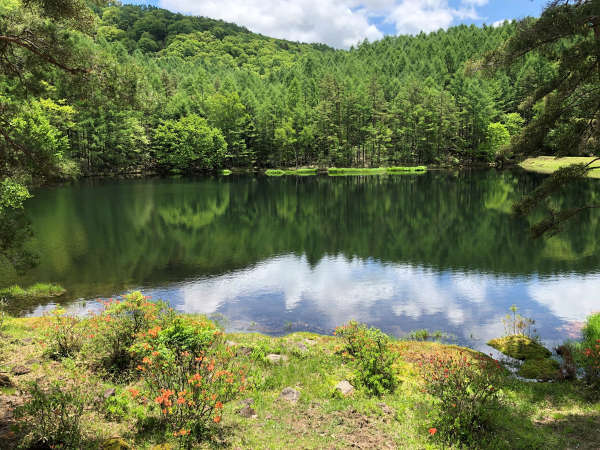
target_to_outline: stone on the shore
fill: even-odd
[[[288,360],[288,357],[285,355],[274,354],[270,354],[266,356],[266,358],[270,363],[275,364],[279,364]]]
[[[343,380],[336,385],[335,390],[339,392],[344,396],[349,396],[353,394],[355,389],[354,388],[347,380]]]
[[[300,392],[292,388],[288,387],[284,389],[283,389],[279,397],[280,400],[284,400],[289,402],[291,403],[295,403],[299,400],[300,396]]]
[[[29,374],[31,371],[31,369],[25,366],[16,366],[12,369],[11,373],[16,376],[19,376]]]

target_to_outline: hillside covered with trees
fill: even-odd
[[[9,154],[20,146],[35,149],[30,162],[12,161],[0,168],[4,175],[21,173],[39,180],[89,174],[109,174],[139,171],[171,173],[234,167],[270,167],[307,165],[364,167],[400,164],[441,164],[492,160],[507,157],[506,143],[543,107],[541,103],[525,110],[518,109],[530,90],[552,75],[553,66],[541,56],[529,55],[515,67],[486,77],[466,71],[469,62],[500,45],[516,31],[515,22],[496,27],[461,26],[429,34],[386,38],[374,43],[365,42],[347,51],[268,38],[221,21],[185,16],[152,7],[118,6],[95,7],[86,31],[65,26],[72,52],[86,72],[76,73],[48,64],[27,68],[36,55],[21,55],[23,48],[6,52],[0,82],[2,134],[0,145]],[[31,14],[23,19],[24,5],[11,0],[0,9],[6,34],[24,28],[28,19],[47,27],[48,19]]]

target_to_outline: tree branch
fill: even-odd
[[[5,42],[8,44],[16,45],[29,51],[49,63],[65,71],[75,75],[79,74],[90,73],[89,69],[70,67],[60,62],[51,56],[38,49],[33,43],[21,38],[12,36],[6,36],[0,35],[0,42]]]

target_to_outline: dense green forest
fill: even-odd
[[[326,166],[374,166],[398,164],[440,164],[491,160],[506,157],[506,145],[537,112],[536,107],[522,112],[518,109],[530,90],[550,76],[554,66],[539,54],[525,57],[519,65],[489,77],[465,73],[467,62],[497,47],[514,34],[516,22],[497,27],[458,26],[448,30],[414,36],[387,37],[379,42],[363,43],[347,51],[268,38],[224,22],[180,15],[152,7],[114,5],[94,8],[91,28],[85,33],[69,30],[79,66],[87,61],[92,69],[79,78],[59,67],[43,66],[17,78],[8,72],[0,75],[3,134],[0,147],[9,143],[37,148],[34,177],[41,179],[138,171],[181,172],[233,167]],[[0,7],[3,22],[9,24],[21,10],[18,1],[12,0]],[[11,164],[1,168],[5,175]]]

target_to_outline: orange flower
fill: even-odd
[[[215,423],[219,423],[221,420],[221,416],[215,416],[213,420],[214,420]]]
[[[129,391],[131,395],[134,399],[139,395],[140,391],[134,388],[130,388]]]
[[[432,436],[434,436],[437,432],[438,431],[437,428],[430,428],[429,430],[429,434]]]
[[[177,401],[177,404],[181,405],[186,403],[186,401],[183,397],[179,397]]]
[[[215,404],[215,408],[218,409],[222,409],[223,407],[223,403],[219,401]]]

